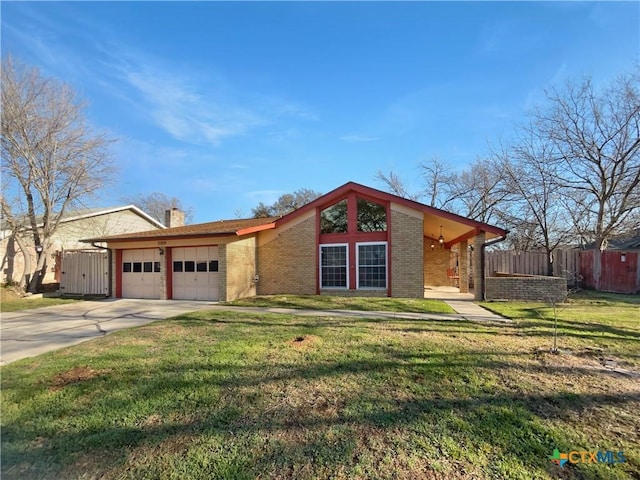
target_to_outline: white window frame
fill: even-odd
[[[348,290],[350,285],[349,280],[349,243],[329,243],[327,244],[320,244],[318,253],[319,257],[319,273],[320,289],[325,290]],[[340,286],[323,286],[323,279],[322,250],[325,247],[344,247],[346,255],[345,258],[346,280],[346,284],[344,287]]]
[[[360,267],[359,246],[368,245],[384,245],[385,249],[385,283],[384,287],[362,287],[363,290],[380,290],[380,291],[388,289],[389,262],[388,253],[388,242],[384,241],[379,241],[375,242],[356,242],[355,254],[356,256],[356,289],[360,290]]]

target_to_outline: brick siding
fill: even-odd
[[[422,298],[424,294],[424,255],[423,248],[424,240],[423,219],[408,215],[391,208],[391,264],[392,296],[397,297]]]
[[[424,240],[424,277],[426,285],[435,286],[453,286],[453,281],[447,276],[447,271],[450,267],[451,261],[451,249],[442,248],[436,241],[434,249],[431,249],[431,243],[428,238]]]
[[[220,279],[219,292],[221,301],[231,301],[240,298],[250,297],[256,295],[256,289],[255,276],[257,272],[255,259],[256,257],[256,237],[247,238],[219,246],[221,263],[220,268]]]
[[[562,277],[532,276],[524,277],[487,277],[485,280],[485,296],[486,300],[522,300],[526,301],[561,302],[566,298],[567,292],[567,283],[566,278]]]
[[[273,231],[267,231],[265,237],[269,240],[261,241],[258,247],[258,267],[259,281],[257,287],[257,294],[264,295],[285,293],[296,294],[316,294],[316,223],[315,215],[291,227],[275,234],[272,239],[266,236],[273,236]]]
[[[347,297],[387,297],[387,290],[355,290],[333,289],[323,289],[320,291],[320,295],[334,296]]]

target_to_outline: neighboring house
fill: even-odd
[[[262,294],[329,294],[410,297],[423,298],[425,285],[451,285],[447,272],[451,266],[452,250],[457,252],[461,290],[466,291],[469,285],[468,256],[472,246],[476,265],[483,265],[480,260],[485,242],[504,238],[507,231],[355,183],[348,183],[283,217],[220,221],[146,232],[84,238],[86,242],[105,242],[112,251],[113,291],[116,297],[136,298],[214,300],[225,301]],[[482,268],[475,268],[475,285],[482,285]]]
[[[60,253],[65,250],[70,250],[95,248],[79,240],[88,236],[102,236],[120,234],[153,229],[165,229],[164,225],[133,205],[105,208],[98,208],[69,212],[61,219],[48,251],[47,270],[43,283],[54,283],[59,281],[60,261]],[[24,273],[24,252],[20,251],[10,231],[2,231],[0,241],[0,253],[2,260],[1,279],[3,283],[10,279],[17,282]],[[20,233],[28,250],[34,267],[36,260],[36,253],[30,228],[24,228]]]

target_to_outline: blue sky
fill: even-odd
[[[640,2],[551,2],[131,2],[1,2],[2,51],[72,85],[90,103],[86,113],[93,126],[118,139],[112,150],[119,171],[116,182],[95,201],[102,206],[121,204],[122,197],[159,191],[178,198],[195,209],[195,222],[247,216],[260,201],[270,204],[280,195],[304,187],[325,193],[350,180],[383,189],[375,177],[377,171],[398,173],[415,190],[421,187],[418,164],[436,156],[460,169],[487,153],[490,146],[508,138],[527,110],[544,100],[544,89],[590,75],[598,85],[604,85],[640,60]]]

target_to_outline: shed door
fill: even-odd
[[[147,249],[127,250],[123,251],[122,270],[122,294],[123,298],[135,298],[160,299],[160,256],[157,248]]]
[[[173,265],[172,266],[173,298],[188,300],[212,300],[216,302],[219,298],[218,292],[219,272],[218,246],[206,246],[204,247],[192,247],[172,248]]]

